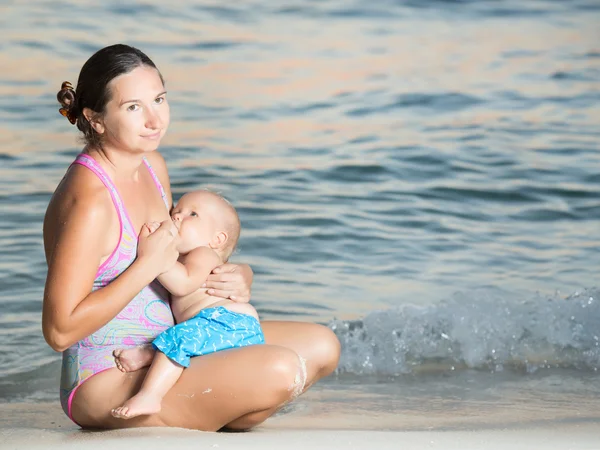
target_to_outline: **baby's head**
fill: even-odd
[[[171,217],[179,233],[178,252],[185,254],[198,247],[205,246],[212,248],[222,257],[223,261],[227,261],[236,246],[240,232],[240,222],[236,211],[230,203],[218,194],[209,191],[199,190],[184,194],[172,210]]]

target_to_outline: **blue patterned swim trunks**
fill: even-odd
[[[153,342],[153,346],[172,360],[185,367],[189,366],[191,357],[203,355],[227,349],[259,344],[263,344],[265,340],[259,321],[252,316],[231,311],[222,306],[202,309],[196,316],[172,327],[159,334]]]

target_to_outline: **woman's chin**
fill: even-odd
[[[147,142],[143,143],[137,147],[138,152],[144,153],[148,153],[156,151],[159,147],[160,141],[149,143]]]
[[[138,143],[138,147],[142,150],[148,152],[154,151],[157,150],[161,142],[162,138],[162,136],[157,137],[156,139],[152,138],[142,138]]]

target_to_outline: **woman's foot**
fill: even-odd
[[[161,398],[149,395],[144,395],[139,393],[124,403],[124,405],[110,411],[114,417],[124,419],[130,419],[142,415],[148,415],[160,412],[161,408]]]
[[[152,346],[144,345],[125,349],[117,349],[112,352],[118,369],[124,373],[136,371],[151,364],[155,352]]]

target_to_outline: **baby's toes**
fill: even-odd
[[[121,349],[117,349],[112,352],[117,368],[122,372],[126,372],[126,370],[120,358],[120,356],[123,350]]]

